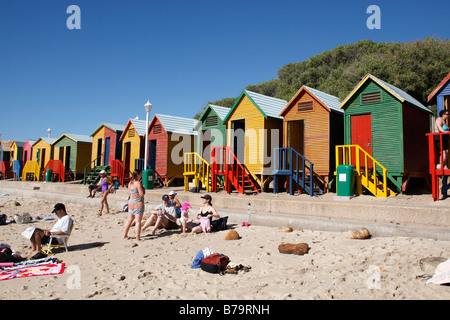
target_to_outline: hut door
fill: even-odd
[[[289,121],[287,124],[287,147],[293,148],[295,150],[302,155],[304,155],[304,122],[303,120],[300,120],[296,121]]]
[[[210,147],[211,143],[211,130],[203,130],[202,133],[202,149],[203,147],[202,153],[201,155],[206,162],[210,163],[210,155],[211,151]]]
[[[102,138],[98,139],[97,144],[97,154],[96,159],[97,157],[96,166],[100,166],[101,164],[102,145],[102,139],[100,139]]]
[[[105,148],[104,161],[104,165],[107,166],[109,165],[110,147],[110,138],[106,138],[105,141]]]
[[[69,171],[70,169],[70,165],[71,151],[71,147],[69,146],[67,146],[65,152],[65,170]]]
[[[372,143],[371,114],[365,115],[359,115],[351,116],[351,145],[358,145],[370,155],[372,156]],[[361,167],[365,167],[364,158],[363,154],[360,154]],[[352,160],[354,166],[355,164],[355,155],[352,155]],[[368,167],[372,168],[372,162],[368,162]]]
[[[131,161],[131,142],[128,142],[124,144],[125,151],[124,149],[125,156],[124,160],[125,172],[129,172],[130,171]]]
[[[241,164],[245,164],[245,160],[244,162],[245,156],[245,121],[244,119],[242,120],[236,120],[231,122],[232,131],[232,135],[233,151],[236,157]]]
[[[157,140],[150,140],[149,143],[149,159],[148,163],[151,169],[156,170],[156,156]]]

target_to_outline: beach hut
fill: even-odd
[[[18,141],[16,140],[12,142],[11,147],[11,158],[20,162],[21,165],[23,165],[23,149],[25,145],[26,141]]]
[[[206,162],[210,163],[211,147],[221,147],[226,145],[226,125],[223,124],[223,121],[230,110],[230,108],[209,104],[204,110],[200,116],[199,116],[197,124],[194,129],[197,133],[197,143],[196,148],[197,152]]]
[[[144,138],[146,133],[146,121],[138,119],[130,119],[127,124],[119,140],[121,141],[123,151],[121,161],[124,166],[125,172],[131,172],[137,168],[141,169],[136,162],[136,159],[144,159],[145,147],[145,142]]]
[[[313,177],[321,190],[326,191],[330,176],[332,176],[335,168],[335,146],[343,144],[344,130],[344,123],[343,119],[344,113],[339,107],[342,101],[336,97],[315,89],[306,86],[302,86],[279,115],[283,118],[283,147],[274,151],[274,154],[276,166],[274,175],[280,174],[283,175],[285,169],[291,169],[289,176],[296,177],[296,173],[309,172],[305,166],[309,163],[313,164]],[[285,163],[281,160],[285,157],[290,158],[292,152],[292,164]],[[295,181],[299,186],[301,181]],[[274,186],[274,192],[277,190]]]
[[[228,113],[223,122],[227,127],[227,153],[232,154],[229,159],[235,158],[245,168],[244,177],[247,173],[254,180],[263,192],[272,178],[272,153],[273,149],[281,146],[282,142],[283,119],[279,116],[281,112],[287,105],[287,101],[267,96],[247,90],[244,90]],[[241,179],[237,176],[240,182],[247,179]]]
[[[0,141],[0,161],[10,161],[11,155],[11,144],[14,142],[10,141],[6,141],[2,140],[4,141]]]
[[[84,173],[84,168],[91,162],[92,146],[92,137],[87,135],[73,134],[64,134],[57,138],[53,144],[54,150],[54,160],[60,160],[66,171],[70,172],[74,177],[75,180],[81,177]]]
[[[27,140],[23,148],[23,156],[24,166],[26,162],[32,159],[32,145],[37,141],[35,140]]]
[[[184,164],[183,159],[185,153],[189,153],[194,151],[197,132],[193,130],[197,124],[197,120],[190,118],[186,118],[161,114],[155,114],[149,125],[148,148],[149,155],[148,162],[151,169],[155,170],[156,178],[161,179],[166,187],[176,179],[180,179],[183,183]]]
[[[1,179],[7,179],[11,178],[13,173],[12,173],[10,160],[11,158],[11,147],[12,141],[0,141],[0,167]]]
[[[122,144],[120,141],[120,137],[125,129],[125,125],[105,123],[101,123],[101,125],[90,135],[92,138],[92,146],[91,161],[93,162],[93,166],[109,166],[111,160],[120,159],[122,158]]]
[[[438,115],[441,110],[449,110],[450,108],[450,72],[432,92],[428,97],[428,103],[432,104],[436,103],[437,107],[437,113]]]
[[[31,160],[37,161],[39,165],[41,171],[43,171],[49,160],[53,159],[54,153],[54,149],[52,145],[55,142],[56,138],[40,137],[32,146],[32,153]]]
[[[362,185],[377,196],[387,196],[392,193],[387,187],[390,182],[394,192],[404,192],[411,177],[428,179],[428,144],[426,136],[430,129],[431,111],[417,100],[402,90],[368,73],[338,107],[344,111],[344,141],[345,145],[342,150],[351,148],[353,163],[357,166],[356,174]],[[339,149],[336,166],[342,161],[341,150]],[[380,180],[371,180],[380,176]],[[357,192],[361,192],[361,186]],[[352,145],[357,147],[347,147]]]

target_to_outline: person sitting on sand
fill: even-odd
[[[147,220],[142,228],[142,232],[143,231],[150,226],[154,224],[154,227],[150,235],[154,235],[157,229],[162,226],[167,230],[175,229],[179,228],[176,222],[176,214],[175,207],[170,204],[170,199],[168,195],[163,195],[162,197],[163,203],[162,203],[155,207],[155,209],[151,211],[150,216]]]
[[[33,233],[30,239],[32,249],[27,256],[32,259],[39,259],[47,256],[41,251],[43,244],[48,244],[50,239],[51,235],[69,235],[73,224],[72,218],[67,214],[65,205],[61,203],[56,203],[52,212],[56,214],[58,218],[58,220],[51,230],[35,228]],[[58,239],[52,238],[52,244],[62,244]]]
[[[180,201],[176,198],[177,193],[176,192],[172,190],[168,195],[169,195],[170,203],[175,207],[176,213],[176,217],[179,218],[181,217],[181,209],[182,205]]]
[[[216,218],[220,218],[220,216],[217,212],[212,205],[212,198],[209,194],[205,194],[207,195],[202,196],[203,205],[199,210],[197,216],[197,217],[200,221],[201,225],[197,226],[192,229],[192,233],[196,233],[209,232],[211,231],[211,222],[213,217]]]
[[[89,195],[86,197],[90,198],[94,198],[97,191],[100,191],[102,188],[100,180],[97,185],[93,184],[88,186],[89,191]]]

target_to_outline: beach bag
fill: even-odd
[[[211,222],[211,231],[219,231],[227,229],[227,222],[228,216],[225,216]]]
[[[25,213],[21,214],[16,214],[14,217],[15,222],[19,224],[24,224],[28,223],[32,221],[32,219],[29,213]]]
[[[0,214],[0,225],[4,225],[8,224],[6,223],[7,219],[7,215],[5,214]]]
[[[200,268],[204,271],[211,273],[216,273],[223,274],[229,262],[229,258],[227,256],[217,253],[215,253],[208,256],[201,260],[200,264]]]

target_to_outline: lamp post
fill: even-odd
[[[148,160],[148,139],[149,121],[149,114],[152,108],[152,104],[148,100],[146,104],[144,105],[146,113],[146,124],[145,149],[145,153],[144,170],[148,169],[147,168]]]

